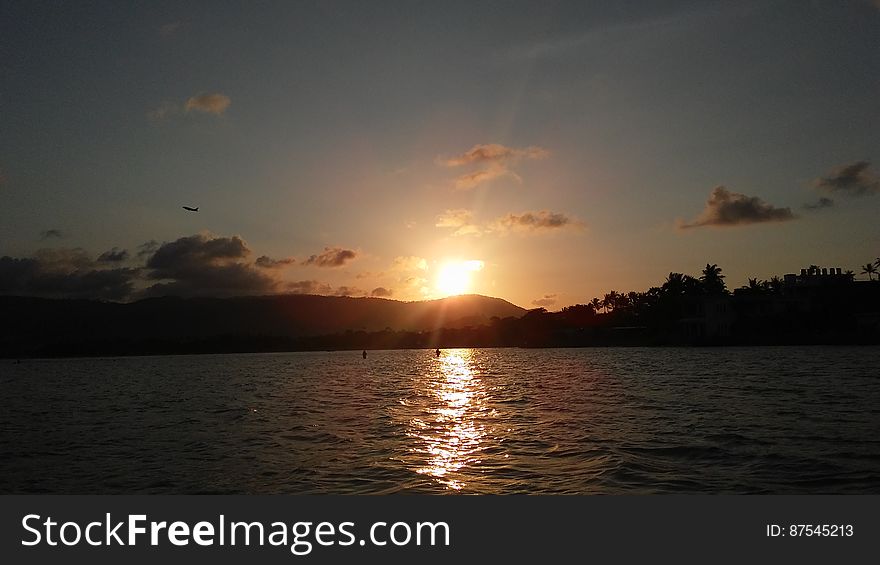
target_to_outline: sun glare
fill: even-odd
[[[473,272],[481,270],[484,265],[483,261],[473,260],[467,261],[453,261],[445,263],[440,269],[437,276],[436,287],[439,292],[446,296],[457,295],[469,292],[471,288],[471,278]]]

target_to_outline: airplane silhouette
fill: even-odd
[[[196,207],[182,206],[182,208],[188,211],[194,212],[198,212],[199,211],[199,207]]]

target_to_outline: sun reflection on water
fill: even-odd
[[[466,466],[479,463],[478,454],[485,440],[485,430],[478,420],[485,407],[485,389],[480,376],[474,372],[474,351],[469,349],[446,350],[436,360],[436,364],[427,381],[423,392],[429,396],[425,413],[411,420],[411,435],[421,441],[413,450],[422,454],[424,463],[415,471],[433,477],[452,490],[461,490],[465,485],[461,472]]]

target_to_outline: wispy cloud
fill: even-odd
[[[477,144],[464,153],[454,157],[446,159],[442,162],[447,166],[454,167],[476,163],[508,163],[522,159],[541,159],[548,156],[549,152],[541,147],[533,146],[522,149],[508,147],[498,144]]]
[[[295,263],[295,259],[291,257],[280,259],[273,259],[265,255],[262,255],[256,259],[255,264],[258,267],[266,269],[274,269],[286,267]]]
[[[357,254],[355,251],[338,247],[325,247],[324,251],[320,254],[312,255],[302,264],[307,265],[312,265],[320,267],[339,267],[356,258]]]
[[[530,232],[551,231],[565,229],[583,229],[583,223],[562,213],[541,210],[534,212],[511,213],[498,219],[493,222],[490,229],[497,232],[517,231],[524,232]]]
[[[122,262],[128,259],[129,255],[127,250],[123,249],[121,250],[114,246],[112,249],[101,254],[97,259],[98,262],[111,263]]]
[[[428,268],[428,263],[426,259],[418,256],[398,256],[393,260],[391,268],[394,271],[400,272],[423,271]]]
[[[760,198],[730,191],[722,186],[715,187],[707,201],[704,209],[697,218],[690,222],[678,220],[678,228],[683,229],[711,226],[736,226],[758,223],[790,221],[798,217],[788,208],[780,208],[767,203]]]
[[[835,167],[823,176],[813,181],[814,187],[829,193],[836,193],[851,196],[859,196],[870,195],[880,192],[880,177],[871,169],[870,162],[862,160]]]
[[[555,305],[558,297],[557,294],[545,294],[543,297],[532,301],[532,304],[539,307],[549,307]]]
[[[301,280],[303,281],[288,282],[284,286],[287,291],[294,294],[318,294],[327,295],[332,293],[332,288],[330,285],[314,280]]]
[[[158,122],[164,121],[188,113],[194,112],[210,114],[219,116],[225,113],[225,112],[231,104],[231,100],[228,96],[218,93],[208,93],[197,95],[189,98],[182,104],[172,101],[167,101],[148,113],[148,117],[153,121]]]
[[[513,148],[497,144],[478,144],[462,154],[449,158],[438,158],[439,163],[448,167],[457,167],[475,165],[483,167],[477,170],[465,173],[456,178],[454,184],[457,189],[470,189],[482,184],[505,176],[521,183],[521,178],[512,170],[513,166],[521,160],[530,159],[544,159],[550,154],[546,149],[534,145],[523,149]]]
[[[455,230],[452,235],[456,236],[469,235],[479,235],[482,231],[478,226],[473,223],[473,215],[470,210],[462,209],[450,209],[437,216],[435,226],[443,228],[452,228]]]
[[[180,113],[180,107],[178,104],[171,102],[164,102],[163,104],[148,113],[148,116],[151,120],[159,122],[170,118],[175,115]]]
[[[185,108],[186,112],[194,111],[219,115],[223,114],[231,104],[231,100],[228,96],[218,93],[205,93],[191,97],[186,101]]]
[[[565,214],[546,210],[536,211],[527,211],[519,213],[510,213],[484,225],[474,222],[471,211],[462,209],[446,211],[437,217],[436,227],[454,229],[452,236],[495,234],[503,235],[510,232],[529,233],[545,232],[566,229],[581,230],[585,227],[582,222]]]
[[[808,203],[804,205],[804,208],[808,210],[817,210],[834,207],[835,203],[833,199],[825,197],[820,197],[816,202],[812,203]]]
[[[64,237],[63,231],[56,229],[49,229],[41,232],[40,235],[40,239],[43,240],[55,238],[60,239]]]
[[[180,21],[175,21],[166,23],[159,27],[158,31],[160,35],[165,37],[169,36],[173,34],[181,28],[182,22]]]

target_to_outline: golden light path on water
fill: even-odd
[[[485,429],[477,423],[478,415],[484,408],[486,393],[482,379],[473,371],[474,351],[469,349],[445,350],[437,360],[436,371],[432,371],[426,385],[426,393],[434,397],[429,400],[427,414],[422,417],[415,417],[411,420],[412,434],[422,445],[414,447],[414,451],[421,452],[425,458],[424,465],[416,468],[416,472],[434,477],[437,481],[451,489],[459,490],[466,486],[462,480],[451,476],[466,466],[479,463],[477,455],[486,437]]]

